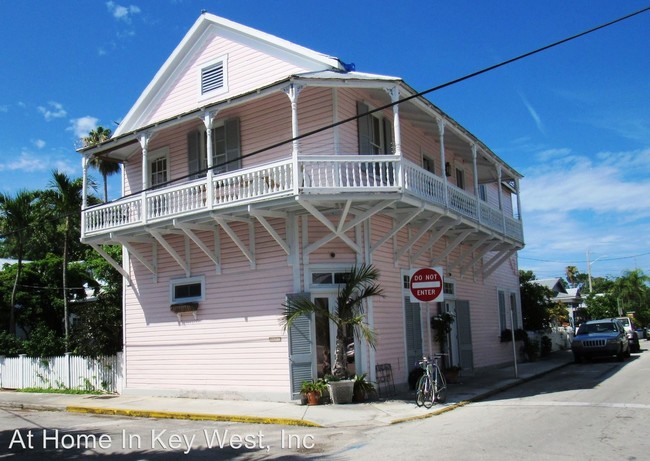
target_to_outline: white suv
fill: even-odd
[[[630,348],[630,351],[636,353],[640,352],[640,347],[638,335],[635,330],[634,325],[632,321],[629,317],[618,317],[617,319],[621,321],[625,329],[629,344]]]

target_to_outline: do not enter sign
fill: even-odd
[[[443,274],[441,266],[433,268],[422,268],[413,271],[410,278],[410,284],[411,302],[439,302],[443,301]]]

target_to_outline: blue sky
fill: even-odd
[[[355,64],[358,71],[400,76],[414,88],[422,91],[649,6],[650,1],[554,0],[429,1],[337,0],[324,1],[209,0],[19,1],[0,0],[0,153],[0,192],[13,193],[22,188],[46,188],[53,168],[80,177],[80,156],[74,151],[77,140],[98,124],[113,130],[199,15],[202,9]],[[650,25],[650,11],[618,24],[478,77],[430,94],[429,98],[525,176],[521,184],[526,247],[520,254],[520,268],[533,270],[539,278],[561,276],[568,264],[586,273],[588,252],[594,276],[619,276],[623,270],[639,268],[650,275]],[[117,198],[119,183],[112,181],[110,196]]]

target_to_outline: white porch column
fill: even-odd
[[[401,143],[401,130],[399,110],[399,104],[397,104],[400,98],[399,87],[395,86],[387,90],[391,98],[393,114],[394,144],[394,155],[401,158],[402,154]],[[403,177],[401,159],[396,168],[397,186],[401,188],[403,185]]]
[[[87,207],[87,188],[88,158],[87,154],[84,153],[82,157],[82,202],[81,211],[82,209],[81,218],[81,236],[84,237],[85,235],[85,215],[84,211]]]
[[[399,104],[396,103],[399,101],[400,95],[397,85],[387,90],[391,98],[393,114],[394,141],[395,145],[395,155],[402,156],[401,145],[401,131],[399,111]]]
[[[520,191],[520,183],[519,178],[515,178],[515,185],[517,197],[517,207],[518,219],[521,223],[522,221],[521,200]]]
[[[298,139],[295,139],[299,136],[298,115],[298,106],[297,104],[298,98],[303,86],[292,83],[287,87],[283,89],[289,98],[291,103],[292,125],[292,153],[293,175],[293,185],[294,193],[297,195],[299,184],[300,186],[300,177],[298,163],[298,157],[300,145]]]
[[[497,175],[498,197],[498,202],[502,217],[502,222],[503,232],[505,235],[506,229],[505,220],[505,216],[503,207],[502,188],[502,169],[501,165],[497,165]]]
[[[214,167],[213,160],[213,132],[214,124],[218,111],[214,110],[215,111],[207,111],[203,113],[203,122],[205,126],[207,139],[206,154],[207,158],[206,160],[207,170],[206,175],[207,191],[207,200],[208,208],[211,209],[213,204],[213,195],[214,191],[213,184],[213,177],[214,173],[213,168]]]
[[[147,131],[140,134],[138,139],[142,149],[142,183],[141,206],[142,219],[143,223],[146,223],[148,219],[147,200],[147,190],[149,186],[149,172],[148,149],[148,144],[151,138],[151,132]]]
[[[477,201],[477,213],[478,221],[481,222],[481,200],[479,190],[478,176],[477,155],[477,146],[473,143],[471,146],[473,163],[474,191],[475,196]]]
[[[448,206],[449,205],[448,200],[447,180],[446,161],[444,139],[445,125],[445,121],[442,119],[438,119],[439,136],[440,150],[441,168],[442,176],[444,187],[444,195],[445,205]]]

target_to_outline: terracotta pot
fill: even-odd
[[[310,405],[319,405],[320,401],[321,393],[317,391],[311,391],[306,394],[307,400],[307,404]]]

